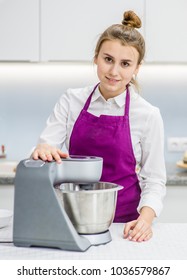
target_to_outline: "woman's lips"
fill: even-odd
[[[116,83],[120,81],[118,80],[113,78],[107,77],[105,78],[111,83]]]

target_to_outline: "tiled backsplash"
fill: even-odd
[[[69,87],[80,87],[97,83],[96,71],[93,64],[83,63],[32,64],[17,64],[5,63],[0,65],[0,145],[5,145],[8,160],[20,160],[28,156],[30,151],[35,144],[42,129],[44,128],[46,120],[52,110],[55,103],[62,93]],[[165,157],[167,162],[174,162],[180,159],[184,153],[176,152],[172,153],[167,150],[167,137],[187,137],[187,65],[143,65],[138,76],[138,80],[140,85],[140,94],[154,105],[159,107],[164,120],[165,132]]]

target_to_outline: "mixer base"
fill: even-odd
[[[93,234],[79,234],[82,236],[86,238],[91,244],[92,245],[94,246],[108,243],[109,242],[112,240],[111,235],[109,230],[106,231],[101,233]]]

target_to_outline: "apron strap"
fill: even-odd
[[[94,88],[91,93],[86,102],[83,108],[83,110],[87,111],[89,107],[91,100],[92,96],[96,89],[99,84],[99,82]]]
[[[126,116],[128,117],[129,115],[129,110],[130,100],[129,85],[127,85],[126,88],[126,96],[125,109],[125,113],[124,111],[125,115]]]

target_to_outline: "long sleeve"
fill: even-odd
[[[42,132],[38,141],[40,143],[47,143],[54,146],[61,148],[62,148],[63,145],[65,141],[67,133],[67,127],[68,111],[69,101],[66,94],[63,94],[59,100],[56,104],[53,110],[53,111],[47,120],[45,129]]]
[[[163,199],[166,193],[166,186],[165,188],[166,180],[166,174],[164,158],[164,135],[163,122],[159,110],[156,108],[154,106],[152,111],[148,117],[147,120],[141,141],[141,149],[142,153],[141,158],[141,167],[139,175],[140,185],[142,191],[141,193],[141,197],[138,209],[139,210],[144,206],[148,206],[152,208],[155,212],[158,217],[163,207]]]

